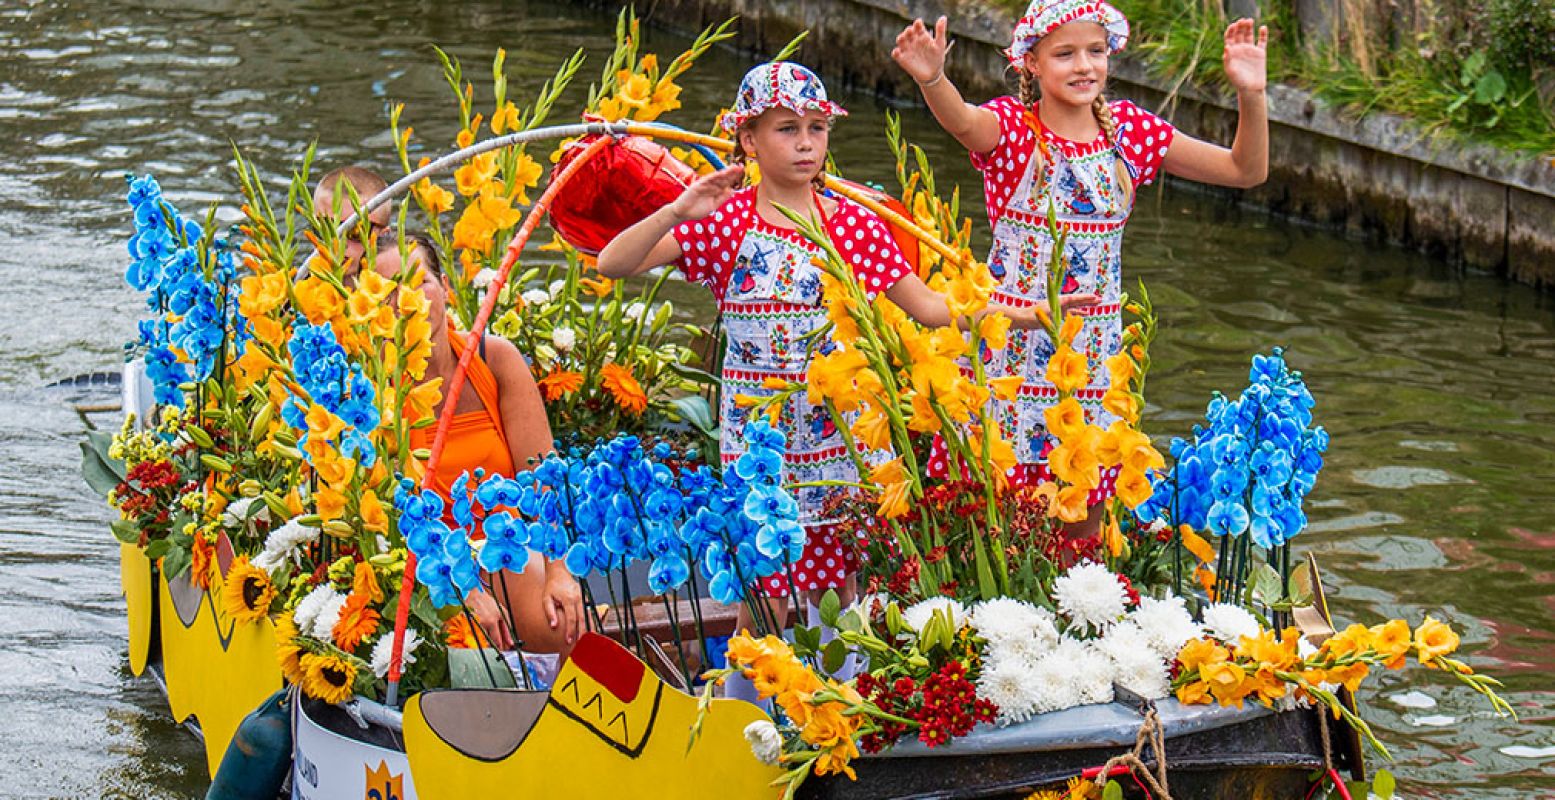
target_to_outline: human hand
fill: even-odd
[[[916,19],[899,34],[891,54],[892,58],[918,83],[928,83],[943,74],[948,46],[946,31],[948,19],[942,15],[936,22],[933,31],[929,30],[922,19]]]
[[[1255,34],[1253,20],[1244,17],[1232,23],[1226,30],[1224,38],[1223,68],[1229,82],[1239,92],[1263,92],[1267,84],[1266,54],[1267,50],[1268,30],[1266,26],[1259,26]]]
[[[492,645],[501,650],[513,650],[515,646],[504,613],[490,594],[482,590],[476,590],[467,597],[467,604],[471,612]]]
[[[1084,308],[1100,304],[1100,295],[1093,293],[1077,293],[1060,295],[1060,309],[1066,312],[1079,308]]]
[[[569,645],[575,643],[584,630],[584,612],[581,588],[575,578],[565,570],[548,570],[542,600],[548,623],[552,630],[562,633]]]
[[[744,166],[734,165],[701,177],[688,186],[670,207],[678,221],[684,222],[703,218],[711,214],[727,200],[739,186],[744,174]]]

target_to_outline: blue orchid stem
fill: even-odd
[[[569,547],[578,541],[577,535],[576,512],[576,500],[574,496],[572,483],[570,479],[563,482],[566,497],[568,525],[563,526],[564,533],[567,537],[567,543]],[[593,622],[592,630],[599,632],[604,632],[604,620],[600,617],[591,587],[586,575],[579,582],[584,601],[588,609],[588,613],[584,620]]]
[[[697,571],[696,560],[689,545],[682,545],[687,557],[687,562],[690,566],[688,577],[691,588],[691,607],[699,641],[699,651],[703,654],[704,662],[706,661],[706,652],[708,645],[708,638],[706,633],[700,608],[701,592],[696,575]]]
[[[627,569],[627,560],[626,555],[622,553],[621,560],[620,575],[627,624],[631,633],[632,645],[637,651],[640,657],[647,659],[643,647],[640,629],[635,614],[635,609]]]
[[[688,688],[692,685],[692,676],[685,656],[683,639],[680,634],[680,627],[679,616],[676,608],[678,604],[678,592],[673,590],[669,593],[659,596],[665,607],[667,617],[669,620],[673,638],[683,680]]]
[[[461,598],[459,604],[462,613],[471,629],[478,651],[485,650],[480,646],[480,642],[482,629]],[[491,665],[482,651],[480,655],[480,660],[489,678],[492,688],[499,688],[495,674],[491,669]]]
[[[741,599],[750,614],[753,623],[757,626],[759,634],[764,635],[774,632],[769,623],[770,610],[764,599],[758,600],[754,595],[753,588],[758,588],[755,584],[747,581],[739,565],[737,548],[732,546],[726,534],[721,533],[720,537],[730,554],[731,567],[741,588]]]
[[[530,690],[534,688],[532,684],[524,653],[524,646],[523,641],[518,632],[515,621],[512,615],[512,608],[507,583],[499,574],[494,574],[493,578],[496,583],[501,586],[502,609],[506,611],[502,616],[508,627],[519,662],[525,690]]]
[[[1174,553],[1173,564],[1174,593],[1179,597],[1183,596],[1182,587],[1182,567],[1183,553],[1182,536],[1180,530],[1180,485],[1177,466],[1175,464],[1171,474],[1172,492],[1172,506],[1169,519],[1172,531]]]

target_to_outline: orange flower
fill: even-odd
[[[547,401],[554,401],[576,392],[583,384],[585,378],[579,373],[562,369],[558,366],[552,368],[551,372],[541,379],[538,384],[542,390]]]
[[[1062,345],[1071,345],[1080,332],[1084,322],[1083,318],[1077,314],[1071,313],[1064,316],[1059,335],[1059,340]]]
[[[1024,381],[1022,376],[1013,375],[989,379],[988,383],[994,395],[1002,400],[1011,401],[1015,399],[1017,391]]]
[[[875,450],[884,450],[889,446],[891,433],[890,420],[878,407],[870,406],[860,415],[850,428],[858,442],[868,449]]]
[[[1129,509],[1136,508],[1150,498],[1153,492],[1150,482],[1143,473],[1125,468],[1120,471],[1116,484],[1117,495]]]
[[[361,561],[356,564],[353,576],[352,594],[359,594],[367,597],[370,602],[375,603],[382,602],[385,597],[371,564],[365,561]]]
[[[1415,632],[1414,643],[1418,650],[1418,657],[1421,662],[1429,665],[1438,658],[1448,655],[1456,651],[1460,643],[1460,638],[1450,627],[1428,616]]]
[[[640,415],[648,406],[648,399],[642,387],[632,375],[629,369],[620,365],[612,363],[604,366],[601,370],[602,383],[623,410],[634,415]]]
[[[298,282],[294,288],[295,299],[298,307],[312,324],[317,325],[333,319],[339,315],[344,307],[345,299],[336,288],[320,278],[313,276]]]
[[[211,574],[215,561],[215,546],[208,541],[203,533],[195,533],[191,550],[192,562],[190,569],[190,581],[200,589],[208,589],[210,585]]]
[[[1103,408],[1131,424],[1137,423],[1140,411],[1139,405],[1134,395],[1127,390],[1126,386],[1115,386],[1104,394],[1102,401]]]
[[[453,194],[445,189],[431,182],[430,178],[425,178],[418,182],[412,190],[415,197],[428,213],[434,216],[451,210],[453,206]]]
[[[1048,431],[1058,437],[1060,441],[1068,441],[1084,428],[1086,423],[1084,411],[1079,402],[1072,396],[1044,410],[1044,421]]]
[[[1184,670],[1195,670],[1207,664],[1212,664],[1226,661],[1230,656],[1229,651],[1224,647],[1207,638],[1198,638],[1185,643],[1177,655],[1177,660]]]
[[[1200,536],[1187,524],[1180,525],[1179,533],[1184,547],[1201,562],[1206,563],[1215,561],[1217,555],[1213,547],[1207,540]]]
[[[579,278],[578,284],[597,297],[602,298],[609,294],[613,290],[614,282],[608,278]]]
[[[1246,671],[1239,665],[1228,661],[1200,666],[1200,676],[1208,685],[1211,693],[1222,706],[1235,705],[1241,709],[1244,700],[1253,690],[1253,685],[1247,679]]]
[[[363,489],[359,503],[359,512],[362,522],[362,528],[379,533],[387,533],[389,521],[383,505],[375,492],[370,489]]]
[[[332,630],[332,636],[336,645],[346,652],[353,652],[362,641],[376,632],[380,621],[380,614],[370,605],[371,597],[353,591],[348,597]]]
[[[444,632],[449,648],[471,649],[489,646],[489,641],[483,630],[476,626],[472,626],[463,614],[451,618],[444,624]]]
[[[346,504],[345,496],[331,487],[325,486],[319,488],[315,496],[317,514],[326,522],[338,519],[343,515]]]
[[[1089,492],[1086,488],[1078,486],[1066,486],[1059,490],[1049,511],[1063,521],[1073,523],[1084,521],[1087,517],[1089,512],[1088,499]]]
[[[1404,620],[1396,619],[1371,629],[1374,641],[1374,646],[1379,656],[1384,659],[1384,666],[1389,669],[1401,669],[1405,664],[1405,658],[1412,644],[1411,630]]]

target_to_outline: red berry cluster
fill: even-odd
[[[862,695],[888,714],[912,720],[918,724],[918,739],[930,747],[938,746],[971,732],[976,723],[992,723],[999,711],[992,702],[976,696],[975,686],[966,678],[966,665],[952,659],[919,683],[906,675],[888,683],[866,672],[859,676],[858,688]],[[879,730],[862,737],[860,745],[865,752],[877,753],[895,744],[910,729],[907,724],[883,720]]]
[[[139,488],[145,491],[153,491],[174,485],[179,481],[180,475],[177,469],[169,460],[158,460],[138,463],[126,473],[126,482],[133,484],[138,484]]]

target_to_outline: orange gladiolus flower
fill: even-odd
[[[1415,632],[1414,643],[1418,650],[1418,658],[1423,663],[1429,664],[1437,659],[1455,652],[1460,644],[1460,638],[1450,627],[1428,616]]]
[[[1187,524],[1182,524],[1179,529],[1179,534],[1184,547],[1201,562],[1208,563],[1215,561],[1216,553],[1213,547],[1207,540],[1200,536]]]
[[[1153,492],[1150,482],[1143,473],[1130,469],[1125,468],[1120,471],[1116,483],[1117,496],[1131,509],[1136,508],[1150,498]]]
[[[389,520],[384,507],[376,492],[369,489],[364,489],[359,500],[359,511],[364,529],[380,533],[387,533]],[[359,568],[364,565],[358,564]]]
[[[1089,492],[1086,488],[1072,485],[1060,489],[1049,509],[1051,514],[1066,522],[1074,523],[1084,521],[1087,517],[1089,512],[1088,499]]]
[[[602,383],[622,409],[634,415],[642,414],[648,404],[648,397],[628,368],[612,363],[604,366],[601,370]]]
[[[1076,398],[1070,397],[1044,410],[1044,421],[1048,431],[1064,442],[1070,441],[1084,428],[1086,423],[1084,410]]]
[[[1003,401],[1013,401],[1019,388],[1024,382],[1024,377],[1017,375],[989,379],[988,384],[994,395]]]

